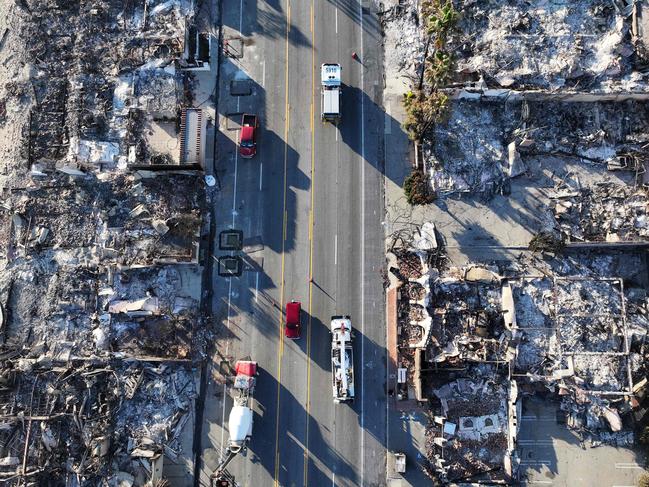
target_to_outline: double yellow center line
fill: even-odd
[[[290,1],[287,1],[287,10],[286,38],[285,49],[285,121],[284,140],[285,144],[284,157],[283,210],[283,225],[281,271],[281,281],[279,323],[279,343],[277,361],[277,393],[276,416],[275,449],[274,483],[275,487],[279,487],[280,456],[279,439],[279,431],[281,395],[281,366],[284,344],[283,321],[285,261],[285,246],[288,215],[286,205],[287,197],[288,138],[290,123],[289,83],[289,39],[291,24],[291,8]],[[310,0],[310,23],[312,54],[312,73],[310,113],[311,148],[311,202],[309,216],[309,250],[308,319],[306,353],[307,357],[307,386],[305,411],[306,409],[306,427],[304,451],[304,486],[307,487],[309,452],[308,448],[309,440],[310,396],[311,342],[312,335],[311,330],[312,319],[313,271],[314,186],[315,172],[315,137],[314,128],[315,113],[314,109],[315,77],[314,0]]]
[[[315,113],[314,109],[315,85],[315,47],[314,24],[314,0],[311,0],[310,7],[310,21],[312,61],[311,77],[312,77],[311,89],[310,120],[311,142],[311,201],[309,217],[309,243],[310,247],[309,254],[309,299],[308,312],[309,318],[307,334],[307,343],[306,347],[307,359],[307,374],[306,421],[304,455],[304,464],[303,468],[304,476],[304,487],[308,486],[309,442],[310,404],[310,381],[311,361],[310,356],[311,348],[312,326],[313,266],[313,254],[314,240],[313,236],[314,224],[315,164],[315,140],[314,125]]]

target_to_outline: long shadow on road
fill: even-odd
[[[253,42],[256,36],[280,40],[286,38],[287,30],[287,16],[277,0],[265,1],[260,3],[256,0],[244,0],[240,4],[240,0],[224,0],[222,9],[223,13],[223,25],[238,31],[241,26],[240,34]],[[311,48],[311,41],[298,27],[291,23],[289,31],[289,41],[291,45]],[[241,4],[243,8],[243,13],[240,9]]]
[[[255,414],[255,427],[250,448],[263,468],[274,478],[276,453],[275,448],[275,438],[278,433],[279,462],[278,471],[280,485],[302,484],[304,471],[303,473],[306,421],[311,422],[310,440],[322,445],[315,454],[310,448],[311,460],[321,469],[335,464],[340,466],[340,475],[346,478],[354,478],[354,468],[348,459],[343,458],[322,440],[318,424],[312,417],[308,416],[302,403],[288,390],[283,385],[279,386],[272,372],[261,370],[258,380],[256,395],[260,412]],[[302,425],[296,431],[286,427],[290,422],[286,419],[288,415],[305,419],[296,423]],[[280,396],[280,414],[278,415],[276,400],[278,392]],[[325,485],[327,484],[309,480],[309,485]],[[266,398],[274,398],[271,404]],[[279,416],[279,425],[276,423]]]
[[[357,155],[364,158],[364,162],[374,168],[382,174],[385,174],[383,145],[384,131],[389,128],[393,138],[398,136],[397,131],[406,137],[400,124],[369,96],[362,89],[352,86],[344,85],[343,90],[343,117],[339,127],[340,134],[343,142]],[[365,136],[361,137],[362,126],[361,121],[362,116]],[[385,177],[391,177],[389,172]],[[400,181],[394,181],[397,185]]]

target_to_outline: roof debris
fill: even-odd
[[[192,423],[197,377],[192,362],[204,354],[203,318],[199,309],[201,274],[198,249],[207,204],[200,164],[181,164],[182,110],[192,106],[193,73],[186,71],[186,29],[194,27],[194,2],[187,0],[151,0],[147,2],[26,0],[13,3],[6,13],[8,30],[0,56],[3,76],[13,80],[1,88],[6,104],[0,134],[18,148],[5,150],[6,166],[0,178],[0,210],[0,362],[3,459],[0,463],[0,476],[10,485],[144,485],[156,478],[164,460],[174,462],[182,455],[181,432]]]

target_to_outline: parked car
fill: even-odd
[[[301,322],[300,318],[301,312],[301,303],[297,301],[291,301],[286,304],[286,316],[285,335],[287,338],[296,339],[300,338],[301,332]]]
[[[256,115],[250,114],[243,114],[239,142],[239,153],[242,158],[253,158],[256,154],[256,142],[257,134],[256,134],[259,123]]]

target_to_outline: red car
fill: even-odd
[[[300,338],[301,330],[300,313],[301,315],[301,303],[296,301],[291,301],[286,304],[286,318],[285,335],[287,338],[296,339]]]
[[[256,132],[259,125],[258,120],[256,115],[248,114],[243,114],[239,142],[239,153],[242,158],[253,158],[256,154]]]

